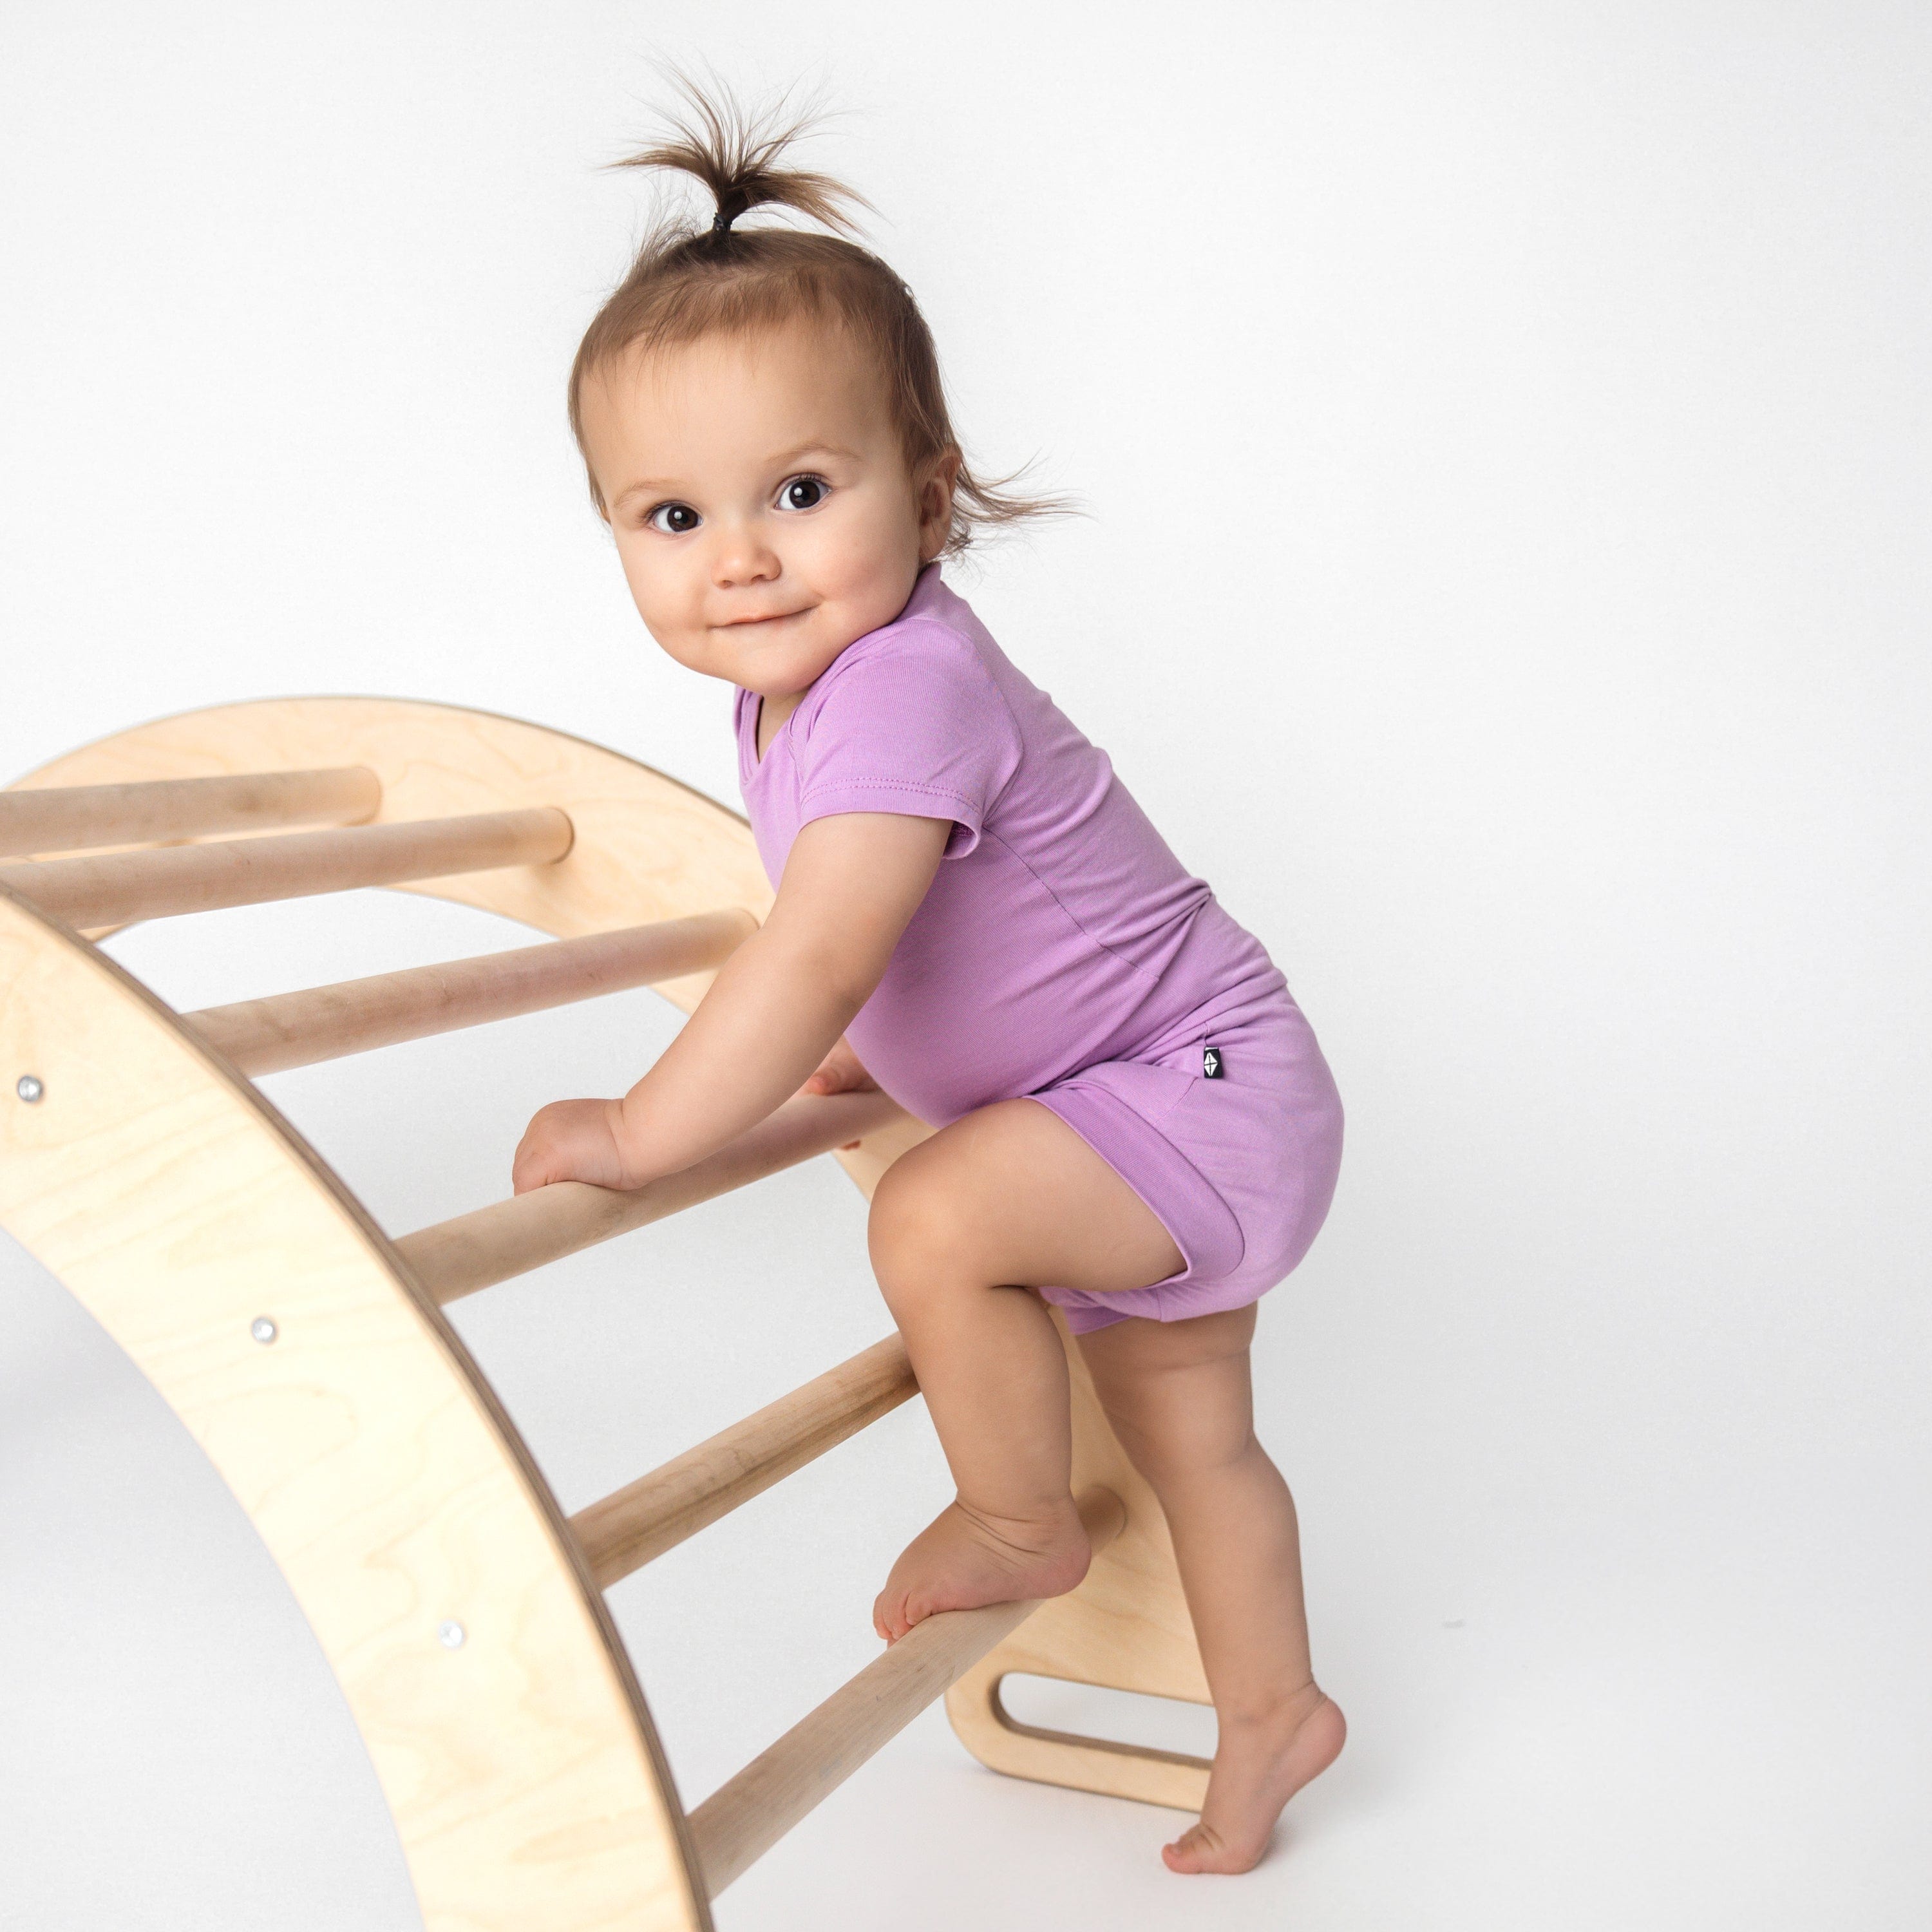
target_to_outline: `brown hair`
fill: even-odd
[[[682,74],[672,76],[692,114],[670,122],[673,138],[610,165],[678,170],[698,177],[715,197],[716,214],[708,228],[674,218],[659,220],[646,236],[627,274],[589,326],[574,358],[568,381],[568,414],[597,510],[608,515],[585,450],[581,399],[586,379],[620,353],[688,343],[712,333],[746,334],[806,316],[844,328],[879,369],[908,471],[916,477],[936,459],[961,446],[950,422],[932,337],[910,289],[879,256],[842,236],[772,227],[738,231],[731,224],[748,209],[766,205],[792,208],[828,227],[855,232],[841,204],[871,205],[828,176],[777,166],[785,149],[812,125],[814,114],[788,115],[785,103],[752,117],[721,87],[716,100]],[[1064,496],[1014,492],[1017,475],[984,482],[962,460],[955,484],[951,526],[941,555],[956,554],[987,530],[1073,508]]]

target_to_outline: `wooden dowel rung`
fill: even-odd
[[[691,1167],[629,1192],[610,1190],[577,1182],[556,1182],[402,1237],[395,1246],[427,1292],[442,1304],[724,1193],[871,1132],[901,1113],[897,1104],[880,1090],[826,1096],[797,1095],[727,1147]]]
[[[187,838],[299,824],[348,824],[370,818],[381,808],[382,787],[376,773],[364,766],[347,767],[68,787],[26,787],[0,793],[0,857]]]
[[[730,908],[630,928],[387,974],[185,1014],[184,1021],[239,1070],[251,1076],[317,1062],[669,979],[720,964],[757,926],[749,912]]]
[[[1039,1606],[1036,1600],[936,1614],[920,1623],[689,1814],[688,1824],[709,1892],[714,1898],[921,1711]],[[1125,1523],[1124,1507],[1114,1492],[1096,1486],[1079,1498],[1081,1514],[1096,1551],[1112,1540]]]
[[[909,1399],[918,1388],[902,1340],[896,1334],[570,1518],[570,1525],[600,1588],[605,1588],[770,1487]]]
[[[568,815],[554,807],[541,807],[440,820],[406,821],[0,866],[0,883],[76,930],[94,930],[141,920],[517,866],[552,863],[568,853],[573,835]]]

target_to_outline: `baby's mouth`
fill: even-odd
[[[806,614],[810,606],[790,612],[770,614],[766,616],[734,619],[716,628],[736,628],[772,624]]]

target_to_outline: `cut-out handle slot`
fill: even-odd
[[[1120,1750],[1143,1756],[1154,1753],[1204,1772],[1210,1768],[1218,1738],[1213,1706],[1016,1670],[1003,1676],[992,1690],[992,1702],[997,1719],[1015,1733],[1035,1738],[1062,1742],[1087,1749]]]

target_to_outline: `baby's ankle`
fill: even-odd
[[[1238,1700],[1216,1707],[1216,1722],[1220,1730],[1269,1732],[1293,1728],[1325,1700],[1325,1694],[1311,1676],[1295,1682],[1256,1688]]]
[[[1025,1506],[1018,1512],[992,1509],[962,1495],[956,1495],[955,1507],[977,1530],[1002,1544],[1030,1553],[1059,1550],[1076,1541],[1084,1545],[1088,1539],[1071,1494],[1058,1500],[1046,1499]]]

